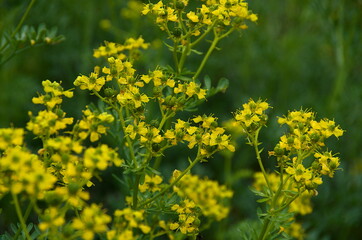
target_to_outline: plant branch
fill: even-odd
[[[139,208],[140,207],[144,206],[150,203],[165,193],[180,181],[184,175],[188,173],[197,163],[201,161],[202,158],[198,155],[195,159],[172,183],[163,189],[157,194],[151,198],[139,204]]]

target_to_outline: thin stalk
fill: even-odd
[[[336,72],[336,77],[334,81],[334,84],[332,92],[330,96],[329,109],[332,113],[338,106],[339,102],[338,101],[345,86],[347,80],[348,74],[348,68],[346,62],[346,49],[344,29],[344,15],[343,17],[344,9],[344,4],[341,0],[341,6],[339,10],[338,23],[337,28],[335,32],[335,37],[336,41],[335,48]]]
[[[201,159],[198,155],[192,163],[191,161],[191,163],[172,183],[163,189],[157,194],[151,198],[139,204],[139,207],[143,207],[143,206],[148,204],[150,203],[165,193],[180,181],[182,177],[190,171],[197,163],[201,161]]]
[[[220,40],[218,36],[215,35],[215,37],[207,52],[204,57],[199,67],[196,72],[192,78],[193,80],[197,79],[197,78],[206,64],[207,61],[211,54],[215,48],[219,40]]]
[[[122,108],[118,108],[116,109],[118,112],[119,118],[122,128],[123,132],[127,142],[129,151],[130,151],[131,158],[134,164],[135,168],[138,168],[138,165],[135,156],[131,139],[130,138],[126,133],[125,131],[126,129],[125,125],[125,121],[123,117],[123,113]]]
[[[267,177],[267,175],[261,159],[259,147],[258,149],[258,138],[259,132],[261,128],[260,128],[256,131],[255,136],[248,136],[251,137],[252,141],[252,146],[253,144],[254,148],[258,162],[264,176],[264,178],[266,182],[269,189],[271,190],[271,186]]]
[[[24,214],[24,222],[26,222],[28,217],[29,217],[31,211],[33,207],[33,203],[34,205],[33,201],[30,201],[28,206]],[[21,229],[19,228],[16,233],[14,237],[14,239],[18,239],[19,235],[20,235]]]
[[[214,39],[202,61],[198,69],[195,74],[192,78],[193,78],[193,80],[197,79],[197,78],[206,64],[207,61],[213,51],[216,47],[217,43],[222,39],[226,37],[234,31],[234,28],[228,29],[230,30],[220,36],[219,37],[216,31],[218,31],[214,28],[213,27],[214,33]],[[195,43],[195,42],[193,43],[194,45]],[[193,46],[192,44],[190,45]]]
[[[273,209],[274,209],[280,194],[284,186],[283,171],[283,166],[280,166],[280,183],[278,189],[273,198],[272,205],[271,204],[272,208]]]
[[[207,30],[197,39],[195,41],[191,43],[191,47],[194,47],[195,46],[207,36],[214,27],[218,21],[214,21],[216,22],[213,22],[213,24],[209,26]]]
[[[10,38],[13,38],[20,29],[24,22],[27,16],[35,2],[35,0],[32,0],[29,4],[26,10],[17,26],[13,33],[12,33]],[[0,52],[8,45],[9,41],[6,41],[4,45],[0,48]]]
[[[295,200],[300,196],[300,194],[304,192],[303,190],[302,192],[300,192],[297,194],[286,203],[281,207],[278,209],[274,211],[273,212],[273,213],[277,213],[284,210],[286,208]]]
[[[269,228],[270,228],[270,224],[271,222],[269,218],[265,220],[263,226],[263,228],[259,237],[259,240],[263,240],[267,237]]]
[[[178,45],[178,41],[174,41],[173,53],[173,57],[175,66],[175,68],[178,74],[179,74],[179,68],[178,70],[179,62],[177,51]]]
[[[298,198],[303,191],[297,194],[281,207],[275,210],[274,209],[278,198],[281,191],[278,191],[277,194],[274,195],[272,202],[272,208],[270,214],[273,215],[282,211],[288,207],[294,200]],[[270,219],[270,217],[267,219],[266,219],[263,225],[263,228],[259,237],[259,240],[263,240],[268,236],[269,230],[270,227],[272,222]],[[288,180],[288,179],[284,182],[286,183]],[[282,187],[278,188],[281,189]]]
[[[132,207],[133,209],[137,209],[138,199],[139,184],[141,176],[141,174],[137,174],[136,177],[135,182],[133,188],[133,205]]]
[[[172,113],[173,112],[167,111],[166,114],[164,114],[162,119],[159,125],[158,130],[161,130],[169,118],[173,116]]]
[[[16,211],[17,215],[21,225],[22,229],[25,234],[27,240],[32,240],[32,239],[29,234],[27,229],[23,215],[21,211],[20,205],[16,194],[12,193],[12,198],[13,198]]]
[[[31,0],[31,1],[28,6],[25,13],[24,14],[21,19],[16,28],[14,32],[12,33],[11,38],[13,38],[18,31],[19,31],[25,20],[27,16],[35,2],[35,0]]]
[[[183,47],[182,55],[181,55],[177,69],[178,74],[180,74],[183,68],[185,61],[190,50],[190,43],[188,39],[187,41],[187,45]]]

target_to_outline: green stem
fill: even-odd
[[[295,200],[299,197],[302,192],[305,192],[303,191],[301,192],[300,192],[297,194],[286,203],[281,207],[278,209],[274,211],[273,212],[273,213],[277,213],[284,210],[286,208]]]
[[[252,141],[252,146],[253,144],[256,155],[260,168],[262,171],[263,175],[268,187],[270,190],[271,192],[271,186],[268,179],[265,169],[263,165],[262,160],[260,155],[260,151],[258,147],[259,143],[258,142],[258,136],[261,128],[259,128],[255,133],[255,135],[254,136],[250,135],[248,136],[250,137]]]
[[[187,41],[187,45],[183,47],[182,55],[181,56],[178,67],[177,68],[177,72],[179,75],[182,71],[185,61],[190,49],[190,43],[188,39]]]
[[[11,38],[13,38],[18,31],[19,31],[25,20],[27,16],[35,2],[35,0],[31,0],[31,1],[28,6],[25,13],[24,14],[21,19],[14,32],[12,33]]]
[[[270,219],[273,215],[278,213],[282,211],[288,207],[293,201],[297,199],[304,190],[302,192],[298,192],[298,194],[297,194],[281,207],[275,210],[273,209],[275,208],[274,204],[276,204],[278,197],[279,199],[279,195],[280,194],[275,194],[273,199],[272,202],[271,210],[267,219],[264,221],[263,228],[259,237],[259,240],[263,240],[267,237],[269,233],[269,229],[271,225],[272,221]],[[284,182],[286,183],[288,179]],[[279,191],[277,192],[279,193]]]
[[[162,118],[158,128],[158,130],[161,130],[167,121],[169,119],[173,116],[174,116],[172,111],[167,111],[163,116],[163,118]]]
[[[35,0],[31,0],[31,1],[28,6],[20,21],[17,26],[13,33],[11,34],[10,38],[13,38],[20,29],[24,22],[27,16],[35,2]],[[9,41],[6,41],[4,45],[0,48],[0,52],[8,45]]]
[[[213,27],[214,33],[214,39],[202,61],[198,69],[193,77],[192,76],[193,80],[196,80],[199,75],[204,67],[208,59],[213,51],[216,47],[217,43],[222,39],[226,37],[230,34],[236,29],[232,28],[228,30],[228,31],[220,36],[218,36],[217,30],[214,28]],[[194,46],[196,41],[190,46]]]
[[[29,217],[29,216],[34,204],[33,201],[30,201],[28,206],[24,214],[24,222],[26,222],[28,217]],[[21,229],[19,228],[16,233],[14,237],[14,239],[18,239],[19,236],[21,232]]]
[[[20,205],[16,194],[12,193],[12,197],[14,201],[15,206],[17,215],[19,219],[22,229],[25,234],[27,240],[32,240],[32,239],[29,234],[27,229],[23,215],[21,211]]]
[[[279,172],[280,178],[280,183],[278,189],[273,198],[272,203],[272,209],[274,209],[277,203],[277,201],[279,198],[281,192],[284,187],[283,170],[283,166],[280,166],[280,174]],[[288,181],[288,178],[287,179]]]
[[[207,61],[211,54],[215,48],[220,39],[216,34],[215,37],[207,52],[202,61],[199,67],[196,72],[192,78],[193,80],[197,79],[197,78],[206,64]]]
[[[178,41],[174,41],[173,54],[173,56],[176,72],[177,70],[177,74],[179,74],[179,68],[178,70],[179,62],[177,51],[178,45]]]
[[[123,114],[122,107],[116,109],[118,113],[120,122],[121,124],[122,129],[128,145],[128,147],[132,161],[136,169],[138,166],[135,156],[133,148],[133,145],[131,140],[129,136],[127,135],[125,129],[126,131],[125,121],[123,117]]]
[[[135,182],[133,188],[133,209],[137,209],[138,199],[139,184],[141,176],[141,174],[137,174],[136,177]]]
[[[180,181],[182,177],[190,171],[197,163],[201,161],[201,159],[203,158],[199,157],[199,153],[198,155],[195,159],[172,183],[163,189],[157,194],[151,198],[139,204],[139,207],[142,207],[150,203],[165,193]]]
[[[191,43],[191,47],[194,47],[195,46],[207,36],[214,27],[218,21],[214,21],[212,25],[210,25],[206,31],[197,39],[193,42]]]
[[[259,237],[259,240],[263,240],[267,237],[269,228],[270,228],[270,224],[271,222],[269,218],[265,220],[263,224],[263,228]]]
[[[329,110],[332,112],[337,108],[339,103],[338,101],[342,93],[346,83],[348,75],[348,68],[346,62],[346,49],[344,29],[344,15],[343,17],[344,9],[344,4],[341,0],[341,5],[339,10],[338,23],[335,33],[336,44],[335,45],[336,72],[336,77],[334,81],[334,84],[332,92],[330,96],[329,105]]]

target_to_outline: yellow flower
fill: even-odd
[[[89,207],[84,208],[79,217],[80,218],[75,218],[72,223],[72,227],[73,227],[81,233],[83,239],[87,240],[91,240],[94,239],[94,235],[97,234],[107,232],[108,229],[107,224],[111,221],[111,217],[104,213],[104,212],[98,205],[94,204],[93,204]]]
[[[27,124],[27,129],[31,131],[36,135],[40,136],[41,135],[48,135],[57,134],[59,130],[66,129],[67,125],[72,124],[73,120],[73,118],[64,118],[65,114],[66,113],[61,113],[57,115],[56,113],[49,111],[47,111],[43,110],[45,111],[40,111],[37,116],[33,117],[31,112],[29,114],[31,118],[31,119]]]
[[[251,14],[250,13],[249,18],[252,22],[256,22],[258,19],[257,15],[255,14]]]
[[[173,205],[172,210],[173,210],[181,214],[187,214],[193,212],[192,208],[199,207],[204,216],[214,218],[218,221],[224,218],[228,215],[229,209],[226,205],[225,200],[229,199],[233,196],[233,192],[225,187],[227,186],[220,185],[215,181],[210,180],[206,178],[201,180],[198,176],[189,174],[184,176],[174,188],[174,192],[175,192],[182,198],[187,198],[181,205]],[[175,170],[173,179],[177,178],[179,172]]]
[[[108,123],[110,123],[114,121],[114,117],[112,115],[105,112],[98,114],[94,112],[87,108],[87,109],[83,111],[83,115],[84,114],[83,118],[79,123],[80,133],[77,135],[83,140],[90,136],[90,141],[93,142],[98,141],[101,135],[106,133],[107,128],[101,124]]]
[[[306,169],[305,168],[302,164],[299,164],[295,167],[288,167],[286,170],[287,173],[293,176],[296,181],[299,182],[309,180],[312,178],[312,172],[311,174],[310,170]]]
[[[199,18],[198,17],[195,13],[196,12],[190,11],[188,14],[187,12],[187,16],[191,21],[195,23],[199,22]]]
[[[91,73],[89,77],[84,75],[78,76],[74,82],[75,87],[76,86],[81,86],[79,87],[83,90],[87,89],[91,91],[93,90],[97,91],[97,92],[101,90],[106,81],[104,77],[99,77],[99,67],[95,67],[94,72]]]
[[[139,185],[139,190],[142,192],[148,191],[153,192],[159,191],[162,189],[158,186],[161,184],[162,180],[162,178],[158,175],[153,176],[146,175],[145,178],[144,183]]]
[[[119,166],[121,165],[123,161],[118,158],[118,154],[115,151],[104,144],[102,144],[102,145],[96,148],[89,148],[85,151],[84,156],[84,166],[89,170],[95,169],[104,170],[110,165],[113,163],[117,164]]]
[[[24,129],[18,128],[0,128],[0,149],[4,150],[13,145],[22,145],[23,143],[23,141]]]

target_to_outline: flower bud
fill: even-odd
[[[60,205],[63,201],[63,197],[58,194],[57,193],[53,191],[48,191],[50,192],[45,193],[45,199],[46,203],[50,205],[51,206],[56,206]]]
[[[181,37],[182,33],[182,30],[179,28],[175,28],[173,31],[173,36],[177,38]]]
[[[176,3],[176,7],[175,5],[176,9],[180,10],[184,9],[185,5],[182,1],[177,1]]]
[[[116,95],[117,93],[118,92],[114,89],[112,88],[106,88],[104,91],[105,96],[108,97],[112,97]]]
[[[320,135],[316,133],[312,133],[310,136],[311,141],[315,143],[319,141],[320,137]]]
[[[275,156],[280,157],[278,156],[283,156],[284,154],[284,148],[281,148],[279,144],[278,143],[274,149],[275,155]]]
[[[162,89],[158,87],[154,87],[153,90],[153,95],[156,97],[160,97],[162,94]]]
[[[64,111],[61,109],[59,108],[55,110],[55,114],[59,117],[60,117],[60,118],[64,116]]]

